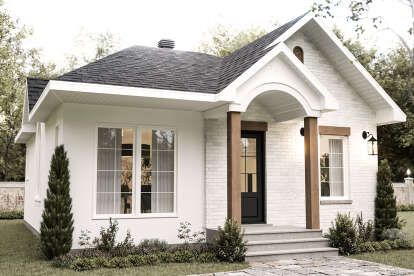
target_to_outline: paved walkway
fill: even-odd
[[[414,275],[414,270],[405,269],[386,265],[363,261],[342,257],[328,257],[324,258],[307,259],[295,260],[287,260],[264,263],[259,263],[251,264],[251,267],[240,271],[214,273],[210,274],[205,274],[204,276],[249,276],[253,275],[266,276],[284,275],[282,276],[305,275],[362,275],[366,276],[383,275]]]

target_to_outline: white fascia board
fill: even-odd
[[[30,137],[36,133],[36,129],[34,125],[32,124],[23,124],[21,127],[14,140],[15,143],[21,143],[23,144],[27,142]]]
[[[406,116],[404,112],[403,112],[398,108],[399,109],[394,109],[390,107],[391,108],[387,108],[381,109],[376,111],[376,121],[377,125],[385,125],[398,123],[405,122],[406,120]]]
[[[236,96],[236,92],[237,88],[249,79],[282,51],[282,45],[277,45],[249,68],[238,77],[219,93],[217,95],[217,99],[224,101],[233,101]]]
[[[237,88],[241,86],[245,82],[249,79],[255,74],[262,68],[276,57],[281,54],[288,59],[289,62],[301,73],[313,87],[321,96],[322,102],[322,106],[321,111],[330,111],[338,109],[339,106],[336,100],[331,94],[309,70],[298,60],[284,43],[279,43],[270,51],[254,64],[234,81],[217,95],[218,99],[225,101],[235,101]]]
[[[285,41],[300,29],[311,20],[315,18],[314,17],[311,13],[309,13],[306,15],[297,22],[287,30],[274,41],[265,48],[267,48],[271,47]]]
[[[326,27],[321,23],[319,19],[314,17],[312,14],[309,14],[300,20],[267,47],[270,47],[274,45],[279,44],[285,41],[305,25],[311,21],[315,22],[324,33],[324,34],[328,36],[336,46],[345,56],[351,64],[353,64],[355,68],[369,83],[375,90],[384,100],[389,106],[392,110],[391,114],[384,116],[384,112],[386,113],[388,109],[380,110],[381,115],[377,115],[377,124],[380,125],[406,121],[406,115],[378,83],[369,73],[359,62],[353,55],[342,43],[336,36],[334,33],[326,29]],[[386,117],[391,117],[393,120],[382,120]]]
[[[322,107],[321,111],[331,111],[339,109],[339,104],[335,98],[328,90],[310,71],[290,50],[285,43],[281,43],[282,52],[292,65],[294,65],[298,71],[302,74],[318,93],[320,93],[322,101]]]
[[[365,68],[361,65],[357,59],[342,43],[336,36],[334,33],[326,29],[326,27],[316,18],[312,18],[324,32],[334,43],[337,47],[346,57],[350,63],[354,65],[355,69],[362,75],[381,97],[382,97],[392,110],[392,114],[388,114],[394,119],[388,123],[384,121],[376,121],[380,125],[406,121],[406,115],[379,84]],[[378,119],[383,116],[378,116],[377,115]],[[385,112],[384,110],[381,112]]]
[[[85,83],[62,81],[51,80],[49,82],[51,90],[58,91],[66,91],[81,92],[101,94],[107,94],[125,96],[148,97],[153,98],[157,98],[181,100],[195,101],[208,102],[216,102],[216,94],[210,93],[187,92],[183,91],[159,89],[145,88],[123,86],[109,85]]]
[[[213,103],[217,102],[217,94],[190,92],[170,90],[156,89],[108,85],[73,82],[54,80],[50,80],[29,115],[28,121],[31,122],[38,114],[43,112],[44,107],[39,107],[43,105],[52,106],[64,102],[59,95],[70,92],[77,93],[86,93],[99,95],[100,94],[125,96],[142,97],[165,99],[200,102]]]

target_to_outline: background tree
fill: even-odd
[[[396,36],[400,43],[402,48],[407,52],[412,68],[409,75],[411,78],[414,70],[414,0],[386,0],[394,5],[399,3],[405,6],[411,14],[410,23],[406,30],[396,30],[388,26],[384,20],[384,16],[373,12],[375,10],[375,6],[384,1],[364,0],[319,0],[314,2],[311,9],[317,16],[328,17],[337,17],[337,13],[342,6],[341,12],[345,7],[346,17],[347,21],[354,23],[356,33],[359,35],[365,32],[367,28],[372,27],[380,31],[389,30]],[[411,97],[414,97],[413,93],[410,88],[409,92]]]
[[[14,144],[14,139],[20,127],[23,94],[25,85],[25,69],[28,53],[22,48],[22,42],[29,34],[28,30],[23,28],[19,28],[15,20],[12,19],[3,8],[3,2],[0,0],[0,180],[11,181],[22,181],[24,178],[24,153],[25,149],[23,145]]]
[[[81,32],[77,40],[76,47],[78,49],[84,49],[89,47],[91,51],[83,51],[78,54],[72,54],[67,57],[67,65],[60,70],[60,74],[73,70],[79,67],[84,65],[95,61],[115,52],[119,46],[119,41],[118,37],[113,34],[109,32],[99,33],[85,33]],[[94,45],[91,48],[90,45]]]
[[[382,239],[382,235],[385,230],[393,228],[401,228],[401,224],[397,215],[396,201],[392,185],[391,174],[391,170],[387,161],[388,160],[381,160],[379,168],[377,175],[377,195],[375,201],[375,234],[377,239],[380,240]]]
[[[337,17],[339,12],[343,12],[344,8],[347,13],[346,18],[349,22],[355,23],[355,30],[358,34],[362,34],[366,28],[376,28],[378,32],[384,30],[390,30],[396,35],[401,45],[389,53],[376,55],[376,53],[365,49],[359,42],[346,41],[342,38],[348,48],[358,59],[361,63],[373,76],[407,115],[407,121],[404,123],[382,126],[378,127],[379,155],[379,160],[388,159],[392,172],[392,179],[395,181],[401,181],[404,177],[407,168],[414,169],[414,161],[412,157],[414,156],[414,96],[413,92],[414,84],[414,34],[413,30],[414,22],[414,0],[401,0],[397,1],[393,0],[393,4],[404,4],[410,12],[411,16],[410,20],[411,22],[407,29],[402,31],[389,28],[382,15],[375,13],[375,5],[379,5],[380,1],[366,0],[319,0],[313,4],[312,10],[319,16],[328,17]]]
[[[221,57],[227,56],[236,50],[264,35],[266,33],[265,30],[257,27],[252,27],[245,30],[239,31],[234,30],[227,26],[222,25],[218,25],[213,28],[208,37],[205,41],[203,41],[199,47],[199,51],[209,54],[215,55]]]
[[[21,118],[27,76],[36,77],[47,79],[53,78],[76,67],[103,57],[113,52],[117,46],[117,41],[114,35],[107,33],[90,34],[86,37],[80,38],[88,41],[89,45],[95,45],[89,54],[81,53],[79,58],[75,56],[68,59],[68,65],[60,68],[52,62],[42,62],[41,53],[40,49],[27,49],[23,47],[23,42],[31,35],[31,31],[25,27],[19,25],[17,21],[10,16],[0,0],[0,181],[24,181],[25,157],[25,146],[20,144],[15,144],[14,139],[20,128],[22,117]]]
[[[68,253],[72,246],[73,222],[73,216],[71,211],[72,207],[72,200],[70,196],[70,185],[69,162],[63,145],[57,146],[52,157],[48,183],[47,196],[44,202],[44,209],[42,215],[42,220],[40,230],[41,250],[49,260],[50,259]]]

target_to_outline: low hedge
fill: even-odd
[[[414,246],[412,242],[408,240],[401,239],[397,239],[395,240],[371,241],[369,241],[362,243],[358,245],[358,253],[372,252],[381,251],[387,251],[393,249],[412,249]]]
[[[134,254],[123,256],[112,256],[108,255],[103,252],[87,253],[75,254],[77,253],[70,253],[55,259],[54,264],[56,267],[69,268],[78,271],[90,270],[100,268],[122,268],[149,265],[154,265],[162,263],[200,263],[219,262],[213,252],[204,252],[198,253],[192,250],[186,249],[180,249],[172,252],[160,252],[143,255],[141,254]]]
[[[401,212],[410,211],[414,211],[414,204],[405,204],[407,205],[402,204],[402,205],[397,206],[397,211]]]
[[[21,210],[0,210],[0,220],[4,220],[19,219],[23,219],[23,211]]]

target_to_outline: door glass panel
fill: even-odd
[[[246,185],[246,176],[245,174],[241,174],[240,176],[241,186],[241,190],[242,194],[243,192],[247,192]]]
[[[253,192],[257,192],[257,163],[256,142],[256,138],[241,138],[241,148],[240,169],[241,177],[240,175],[241,181],[241,192],[247,192],[251,193]]]
[[[256,159],[255,155],[254,157],[247,156],[249,157],[245,157],[245,161],[246,169],[245,167],[246,173],[256,173]]]

